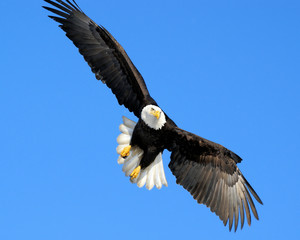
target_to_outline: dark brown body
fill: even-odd
[[[146,125],[144,121],[140,119],[134,129],[131,141],[131,145],[134,146],[136,145],[144,151],[144,154],[140,164],[142,169],[144,169],[150,165],[155,159],[157,155],[161,152],[161,153],[166,149],[171,151],[173,143],[172,139],[174,134],[172,133],[172,129],[174,129],[175,124],[172,120],[167,117],[167,121],[161,129],[157,130],[153,129]]]

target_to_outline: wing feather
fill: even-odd
[[[229,231],[234,227],[235,232],[236,231],[240,220],[242,229],[244,224],[244,210],[246,214],[249,226],[251,223],[251,211],[256,219],[258,219],[257,211],[253,201],[252,196],[262,205],[262,202],[254,190],[242,174],[236,164],[242,160],[239,156],[222,146],[185,131],[174,126],[172,130],[173,132],[172,139],[173,139],[171,159],[169,166],[172,172],[176,177],[176,182],[188,190],[198,203],[204,204],[222,220],[225,226],[229,223]]]
[[[241,219],[241,229],[243,228],[244,224],[244,207],[242,199],[241,191],[239,188],[237,189],[239,200],[240,213]]]
[[[229,229],[231,232],[233,222],[233,218],[234,214],[233,209],[233,199],[232,188],[230,187],[226,187],[228,188],[228,192],[229,206],[229,211],[228,209],[229,215]]]
[[[235,215],[235,231],[237,230],[239,218],[239,203],[240,205],[239,196],[237,194],[237,189],[234,187],[233,186],[234,198],[235,199],[237,200],[237,204],[234,205]]]
[[[211,202],[207,204],[212,206],[211,207],[211,208],[213,212],[217,212],[218,210],[218,201],[221,197],[220,195],[222,187],[222,181],[218,180],[216,184],[216,186],[215,190],[212,195]]]
[[[143,107],[148,104],[157,104],[150,96],[143,78],[132,62],[123,48],[105,28],[96,24],[82,11],[74,0],[70,1],[68,0],[64,1],[58,0],[55,2],[51,0],[44,0],[56,8],[47,7],[43,7],[57,16],[48,16],[61,24],[60,27],[66,32],[66,36],[72,41],[89,65],[98,80],[100,80],[108,86],[116,96],[120,105],[124,105],[138,117],[140,117],[140,113]]]
[[[53,5],[54,6],[64,11],[64,12],[71,13],[72,10],[74,10],[74,9],[70,9],[67,4],[67,8],[66,6],[65,8],[63,4],[61,5],[54,2],[50,0],[45,0],[45,2],[46,2]]]

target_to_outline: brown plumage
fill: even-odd
[[[47,7],[44,8],[60,16],[48,16],[61,24],[60,27],[66,32],[66,36],[72,41],[89,65],[98,80],[100,80],[108,86],[116,96],[120,105],[124,104],[124,106],[134,113],[138,117],[143,106],[147,103],[155,104],[155,102],[150,96],[143,78],[131,61],[123,48],[105,28],[94,23],[89,17],[85,15],[75,2],[73,4],[67,0],[67,3],[57,0],[58,3],[50,0],[44,0],[47,2],[58,8],[59,10]]]
[[[258,219],[258,215],[249,191],[258,202],[262,204],[261,200],[236,165],[242,160],[239,156],[222,146],[200,137],[196,135],[175,127],[173,130],[175,135],[175,146],[172,150],[171,159],[169,166],[172,172],[177,178],[176,182],[188,190],[197,202],[205,205],[218,215],[225,225],[226,225],[229,218],[229,229],[232,229],[233,219],[235,219],[235,231],[237,228],[238,224],[239,212],[241,219],[241,228],[243,227],[244,221],[244,208],[246,213],[248,224],[251,225],[251,218],[249,205],[256,219]]]

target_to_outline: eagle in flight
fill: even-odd
[[[251,222],[251,211],[257,220],[258,214],[251,195],[262,205],[262,201],[236,165],[243,160],[236,154],[224,147],[180,128],[173,122],[150,95],[143,78],[128,56],[124,49],[104,27],[98,25],[83,12],[74,0],[54,0],[44,0],[54,7],[43,7],[56,15],[49,17],[58,22],[60,27],[79,50],[95,75],[96,79],[100,80],[109,87],[117,99],[119,104],[124,106],[138,118],[137,123],[123,116],[123,123],[119,126],[121,133],[117,139],[118,145],[117,150],[119,154],[118,163],[123,165],[122,169],[132,182],[141,187],[146,186],[150,191],[154,186],[159,189],[167,183],[162,162],[162,154],[165,149],[171,152],[171,161],[168,165],[176,179],[176,183],[182,185],[193,197],[200,204],[204,204],[222,220],[225,226],[229,221],[229,230],[231,230],[234,222],[234,228],[236,232],[240,216],[241,228],[244,226],[244,213],[250,226]]]

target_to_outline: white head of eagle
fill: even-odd
[[[152,105],[146,105],[142,110],[141,115],[141,119],[145,122],[147,126],[156,130],[158,130],[162,128],[165,124],[166,122],[166,118],[164,113],[158,106]]]

